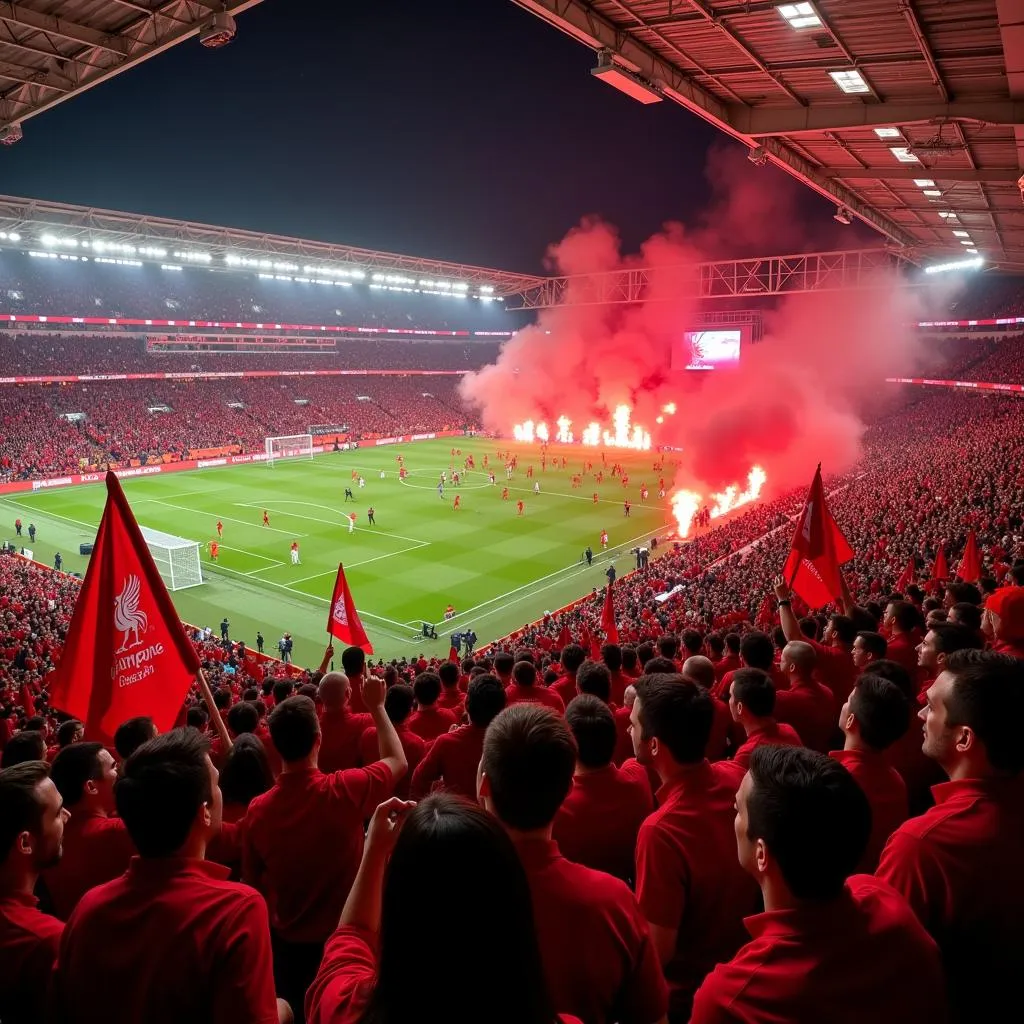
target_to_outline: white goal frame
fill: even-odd
[[[140,527],[150,553],[165,583],[170,591],[176,591],[200,585],[205,582],[201,570],[200,543],[145,527]]]
[[[266,464],[271,467],[278,461],[287,458],[313,458],[313,439],[312,434],[306,434],[265,438]]]

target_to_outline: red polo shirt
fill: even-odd
[[[179,1024],[184,1021],[206,1021],[227,1024],[276,1024],[277,1014],[267,910],[263,897],[247,886],[227,881],[227,869],[204,861],[184,858],[135,859],[123,876],[85,894],[64,930],[52,984],[52,1019],[66,1022],[103,1020],[107,1024]]]
[[[721,963],[709,974],[695,996],[690,1024],[817,1024],[826,1020],[830,1024],[906,1024],[907,1020],[941,1024],[948,1019],[941,963],[934,943],[895,891],[867,876],[853,876],[838,899],[813,907],[767,912],[750,917],[744,922],[752,938],[729,962]]]
[[[407,721],[395,727],[408,763],[407,771],[394,788],[394,795],[404,799],[408,798],[412,775],[425,754],[427,746],[423,740],[409,729]],[[364,766],[371,765],[380,759],[378,734],[375,725],[364,731],[359,744],[360,763]]]
[[[64,925],[61,921],[36,909],[38,902],[34,896],[18,893],[0,895],[0,1020],[16,1023],[42,1021],[46,993]]]
[[[326,775],[317,769],[283,772],[272,789],[250,802],[243,838],[243,878],[266,895],[273,928],[284,940],[295,943],[323,942],[334,930],[363,854],[363,823],[378,805],[392,795],[394,782],[390,768],[379,760],[369,766]]]
[[[563,702],[563,706],[567,706],[578,694],[575,673],[571,675],[563,675],[548,688],[557,694]]]
[[[565,857],[572,861],[615,876],[628,883],[633,879],[635,872],[635,852],[637,835],[642,822],[655,809],[647,779],[623,772],[610,764],[604,768],[574,776],[572,788],[560,808],[554,822],[553,837]]]
[[[867,798],[872,814],[872,827],[867,847],[858,868],[858,872],[873,873],[877,867],[880,855],[889,837],[907,818],[909,812],[906,784],[900,775],[889,763],[885,754],[866,750],[832,750],[829,756],[843,764],[855,779]]]
[[[319,717],[321,732],[321,745],[318,757],[319,768],[326,774],[356,767],[359,763],[359,742],[363,732],[373,724],[370,714],[357,714],[352,712],[348,705],[339,710],[324,710]]]
[[[137,852],[122,820],[117,817],[105,817],[92,814],[82,808],[72,809],[64,830],[63,853],[57,865],[43,872],[42,877],[50,895],[55,915],[64,921],[68,919],[81,897],[89,890],[122,875]]]
[[[736,751],[733,756],[733,760],[745,769],[749,767],[751,753],[758,746],[765,743],[779,745],[802,746],[801,738],[792,727],[787,724],[777,722],[773,719],[769,719],[763,726],[751,732],[743,743]]]
[[[643,914],[653,925],[678,930],[676,952],[664,967],[670,988],[672,1014],[685,1020],[694,993],[713,966],[731,958],[744,942],[743,918],[760,908],[759,888],[738,863],[734,829],[735,795],[745,772],[733,762],[724,761],[711,764],[706,761],[686,768],[679,777],[658,790],[659,807],[642,824],[637,841],[637,897]]]
[[[457,724],[457,718],[454,713],[446,709],[434,705],[420,708],[409,717],[408,726],[411,732],[417,735],[427,743],[448,732],[451,727]]]
[[[316,977],[306,996],[305,1011],[307,1024],[359,1024],[363,1021],[377,972],[376,935],[356,927],[340,926],[327,942],[323,959]],[[558,1013],[557,1020],[560,1024],[582,1024],[577,1018]],[[485,1008],[481,1008],[482,1019],[486,1019]],[[495,993],[495,998],[500,998],[500,993]]]
[[[526,702],[539,703],[551,708],[560,714],[564,713],[564,703],[557,693],[542,684],[535,684],[523,687],[513,681],[506,689],[506,706]]]
[[[851,647],[829,647],[811,639],[807,639],[817,654],[817,672],[825,686],[831,690],[835,703],[835,709],[837,714],[851,693],[859,673],[853,663]]]
[[[453,687],[449,688],[443,688],[436,705],[437,708],[449,711],[456,716],[456,722],[461,722],[465,709],[464,705],[465,699],[465,695],[460,691],[458,683]]]
[[[825,686],[816,682],[805,683],[799,680],[788,690],[777,692],[774,715],[777,721],[790,725],[808,748],[821,753],[828,752],[832,745],[833,736],[838,730],[836,710],[833,693]]]
[[[920,635],[910,634],[897,634],[887,641],[886,658],[895,661],[908,671],[913,681],[917,681],[920,676],[916,647],[921,639]]]
[[[413,772],[410,788],[410,799],[418,800],[428,795],[434,784],[440,780],[445,791],[460,795],[476,802],[476,775],[481,756],[486,729],[469,724],[459,727],[456,731],[439,736],[432,744]]]
[[[634,749],[631,735],[629,731],[631,709],[626,707],[612,707],[617,736],[616,748],[613,757],[613,763],[619,767],[626,760],[634,756]]]
[[[556,1009],[576,1015],[589,1024],[609,1024],[614,1021],[657,1022],[667,1011],[667,990],[646,923],[629,888],[618,879],[563,858],[555,841],[529,838],[516,843],[529,882],[539,945],[549,987]]]
[[[900,892],[941,948],[955,1017],[961,1021],[998,1019],[1017,1000],[1017,979],[1024,960],[1024,887],[1021,883],[1021,867],[1024,862],[1024,779],[1007,779],[950,781],[933,787],[935,806],[900,826],[886,845],[876,874]]]

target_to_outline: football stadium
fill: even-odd
[[[349,1024],[823,1024],[1005,1020],[1024,953],[1024,750],[1011,711],[1024,694],[1024,5],[1018,0],[440,0],[351,7],[328,0],[17,0],[0,8],[0,337],[0,1022],[18,1024]]]

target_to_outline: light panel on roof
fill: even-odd
[[[941,197],[943,193],[939,190],[935,189],[923,189],[923,195],[930,197]]]
[[[901,147],[890,147],[890,150],[899,162],[906,163],[920,163],[919,159],[916,155],[912,153],[908,147],[905,146]]]
[[[876,135],[881,139],[896,138],[902,137],[899,129],[894,127],[880,127],[874,129]]]
[[[953,235],[959,238],[964,238],[969,237],[968,232],[963,230],[953,230]]]
[[[913,184],[918,187],[923,188],[934,188],[935,182],[931,179],[918,178],[920,179],[913,179]]]
[[[778,13],[795,29],[819,27],[823,24],[812,3],[808,2],[801,2],[794,4],[788,4],[777,7]]]
[[[839,88],[846,94],[866,94],[872,91],[860,71],[854,69],[828,72],[830,76]]]

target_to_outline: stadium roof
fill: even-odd
[[[0,3],[0,130],[24,121],[196,35],[212,16],[224,11],[234,16],[258,4],[259,0],[119,0],[20,0]]]
[[[1024,206],[1017,182],[1024,172],[1024,4],[1017,0],[815,0],[811,3],[741,0],[513,0],[520,6],[600,53],[596,75],[642,102],[672,99],[752,148],[751,160],[770,160],[902,246],[921,255],[951,255],[975,248],[989,263],[1024,270]]]

